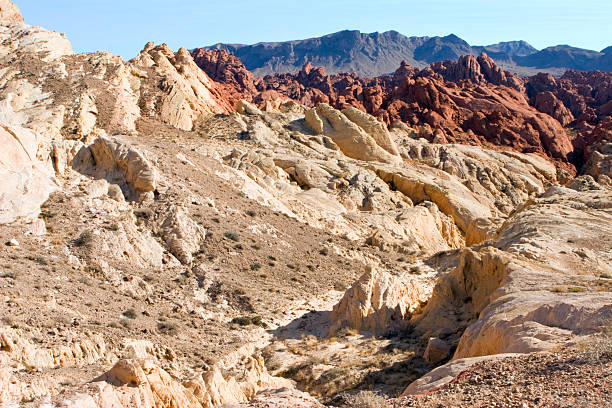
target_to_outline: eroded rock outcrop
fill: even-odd
[[[427,296],[426,290],[417,283],[401,277],[378,271],[369,265],[366,271],[345,294],[343,298],[334,308],[330,316],[331,325],[329,335],[333,335],[340,329],[345,327],[374,334],[383,334],[391,330],[402,329],[409,320],[411,314]]]
[[[21,23],[24,21],[22,16],[18,8],[15,4],[8,0],[2,0],[0,3],[0,21],[4,23]]]
[[[395,163],[400,162],[400,158],[389,153],[385,148],[393,150],[391,141],[387,136],[386,141],[380,131],[381,127],[372,122],[373,118],[369,120],[353,111],[348,111],[350,115],[357,121],[357,123],[352,120],[343,113],[334,109],[328,105],[322,104],[306,112],[305,118],[308,125],[315,133],[329,136],[339,147],[345,155],[359,160]],[[376,133],[370,134],[358,124],[359,123],[371,129]],[[380,142],[382,146],[377,143]]]
[[[90,339],[87,339],[80,342],[76,342],[71,346],[62,346],[47,348],[41,347],[34,344],[25,337],[23,331],[6,327],[0,328],[0,363],[3,365],[10,363],[18,368],[25,367],[30,370],[35,369],[55,368],[64,367],[79,367],[91,364],[103,358],[106,352],[106,346],[102,336],[94,336]]]
[[[158,173],[155,167],[145,158],[143,154],[133,147],[118,140],[105,137],[99,137],[87,148],[82,151],[76,159],[75,166],[79,168],[82,172],[90,174],[95,177],[105,179],[110,183],[119,185],[124,189],[124,193],[129,199],[136,200],[146,193],[152,193],[156,188],[158,180]]]
[[[44,164],[37,159],[38,148],[36,135],[31,131],[22,127],[0,126],[0,144],[2,148],[0,155],[0,224],[14,221],[21,217],[32,219],[36,217],[40,211],[40,206],[47,198],[49,194],[57,188],[52,176]]]
[[[98,408],[110,406],[129,408],[138,400],[138,406],[145,408],[159,408],[171,406],[178,408],[210,408],[226,404],[245,403],[252,399],[261,390],[291,387],[290,381],[270,376],[267,372],[261,358],[252,357],[246,363],[244,377],[239,383],[233,377],[225,379],[218,368],[213,368],[204,374],[182,384],[150,360],[140,359],[121,360],[114,365],[112,369],[94,380],[74,395],[61,401],[58,407],[70,407],[74,406]]]
[[[152,43],[148,43],[140,54],[128,63],[135,75],[135,80],[139,83],[141,104],[144,108],[144,113],[153,116],[159,116],[163,122],[180,129],[191,130],[199,116],[233,111],[233,106],[215,86],[214,82],[198,67],[187,50],[182,48],[176,53],[171,50],[164,44],[156,46]],[[161,92],[161,98],[155,96]]]
[[[206,232],[204,228],[194,222],[182,208],[174,208],[169,211],[169,214],[162,224],[161,227],[163,231],[163,237],[171,253],[179,259],[182,263],[189,264],[193,258],[193,254],[199,251],[206,236]]]
[[[582,336],[596,332],[610,314],[611,294],[607,291],[590,293],[596,285],[600,275],[609,276],[610,243],[604,237],[610,234],[608,224],[610,200],[609,190],[581,191],[552,187],[540,198],[525,205],[505,222],[491,246],[463,250],[460,263],[454,270],[439,281],[423,314],[414,319],[419,329],[430,333],[441,328],[457,330],[459,321],[471,322],[462,336],[454,358],[460,358],[511,352],[530,352],[549,349],[557,345],[568,343]]]

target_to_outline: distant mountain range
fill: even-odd
[[[416,67],[423,68],[434,62],[446,60],[456,60],[459,56],[468,54],[477,55],[485,51],[501,68],[523,75],[531,75],[544,71],[560,76],[566,69],[612,71],[612,46],[599,52],[562,45],[537,50],[525,41],[513,41],[483,46],[472,46],[462,39],[453,34],[443,37],[407,37],[396,31],[378,32],[370,34],[346,30],[321,37],[294,41],[266,43],[260,43],[252,45],[234,44],[218,44],[203,48],[212,49],[225,49],[240,58],[247,68],[257,76],[278,73],[296,73],[307,62],[324,67],[328,73],[354,72],[362,76],[377,76],[393,72],[403,60]]]

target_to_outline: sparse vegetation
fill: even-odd
[[[383,408],[388,406],[386,400],[381,396],[371,391],[360,391],[355,394],[345,394],[343,398],[345,402],[344,406],[354,408]]]
[[[120,322],[121,326],[122,326],[127,329],[131,329],[132,328],[132,324],[131,321],[125,319],[121,319]]]
[[[583,353],[586,359],[591,362],[600,363],[603,356],[612,354],[612,317],[604,323],[604,324],[601,328],[601,332],[581,344],[580,345]]]
[[[35,262],[40,265],[44,266],[48,265],[48,263],[44,258],[40,257],[28,256],[27,259],[31,261]]]
[[[342,291],[342,292],[346,291],[347,287],[347,285],[341,282],[335,282],[334,285],[334,289],[337,291]]]
[[[80,234],[78,238],[76,238],[73,242],[75,246],[79,247],[88,246],[92,243],[93,239],[93,234],[89,231],[85,231]]]
[[[179,326],[175,323],[166,321],[161,321],[163,322],[159,322],[157,327],[159,332],[166,335],[174,335],[178,333]]]
[[[231,320],[231,324],[236,324],[240,326],[246,326],[251,325],[260,326],[264,325],[263,321],[261,316],[239,316],[241,317],[236,317]]]
[[[585,289],[580,287],[572,287],[568,289],[568,292],[573,293],[580,293],[585,292]]]
[[[240,240],[240,235],[234,232],[228,231],[224,233],[224,237],[230,240],[235,242],[239,242]]]
[[[130,319],[136,319],[137,315],[137,312],[132,308],[130,308],[123,312],[123,316]]]

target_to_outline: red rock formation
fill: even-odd
[[[527,93],[532,103],[542,92],[552,92],[572,114],[578,123],[585,122],[595,125],[602,119],[609,116],[612,110],[610,103],[612,99],[612,73],[606,73],[598,71],[583,72],[572,70],[566,72],[563,76],[557,79],[551,75],[542,73],[527,79],[526,84]]]
[[[251,101],[258,92],[254,84],[254,78],[251,72],[246,69],[240,59],[224,50],[214,50],[196,49],[191,52],[192,56],[197,65],[214,81],[218,83],[222,88],[231,105],[234,106],[237,101],[241,99]]]
[[[585,147],[603,131],[597,127],[601,120],[612,115],[612,75],[599,72],[588,73],[570,71],[558,79],[544,73],[524,80],[501,69],[484,53],[478,57],[464,56],[455,62],[447,61],[434,64],[420,71],[404,62],[393,75],[370,78],[361,78],[351,73],[327,75],[324,69],[307,63],[298,74],[280,74],[254,79],[237,58],[224,51],[194,50],[195,61],[214,79],[235,90],[228,90],[234,100],[242,98],[256,103],[263,108],[268,101],[281,97],[289,98],[310,107],[324,102],[338,108],[354,106],[379,118],[388,124],[401,121],[417,129],[423,137],[440,142],[477,144],[523,152],[533,152],[547,156],[570,172],[575,173],[575,169],[570,163],[580,164]],[[572,125],[576,131],[566,132],[564,126]]]

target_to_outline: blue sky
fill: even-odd
[[[19,6],[26,21],[31,24],[66,33],[76,52],[106,50],[128,59],[136,55],[148,41],[165,42],[173,49],[183,46],[190,48],[222,42],[235,43],[252,43],[262,41],[280,41],[314,37],[346,29],[356,29],[366,32],[396,30],[406,35],[429,36],[455,34],[474,45],[483,45],[497,42],[522,39],[539,48],[560,44],[567,44],[579,47],[600,50],[612,44],[612,0],[516,0],[510,1],[488,0],[380,0],[376,1],[290,0],[174,0],[12,0]]]

